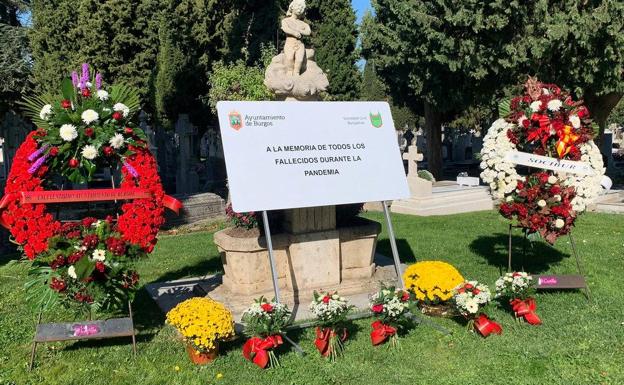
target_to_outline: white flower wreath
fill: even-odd
[[[498,119],[492,125],[484,138],[484,142],[481,154],[481,162],[480,166],[483,171],[480,176],[484,182],[489,184],[492,194],[497,199],[505,199],[516,189],[518,181],[523,181],[525,177],[518,174],[514,163],[506,159],[507,152],[516,151],[516,145],[510,141],[507,132],[516,125],[508,122],[504,119]],[[604,166],[601,152],[592,140],[579,146],[582,155],[581,161],[589,164],[594,171],[594,175],[581,175],[570,173],[558,172],[557,175],[564,185],[574,187],[576,195],[571,202],[574,210],[578,213],[585,211],[588,205],[594,201],[602,190],[601,181],[606,171]]]

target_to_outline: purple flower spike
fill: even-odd
[[[125,161],[123,161],[123,165],[125,166],[127,171],[135,178],[137,178],[139,175],[136,169],[128,163]]]
[[[82,76],[81,80],[86,84],[89,80],[90,76],[89,71],[89,66],[87,63],[83,63],[82,66]]]
[[[97,73],[95,77],[96,89],[99,90],[101,89],[102,81],[102,75],[99,73]]]
[[[48,158],[48,155],[45,155],[37,160],[28,170],[29,175],[30,174],[34,174]]]
[[[80,80],[79,81],[78,73],[75,71],[74,70],[71,74],[72,83],[75,88],[76,88],[79,86]]]
[[[31,162],[40,157],[41,155],[49,146],[48,144],[44,144],[43,146],[29,155],[27,159]]]

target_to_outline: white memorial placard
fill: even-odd
[[[236,102],[224,101],[217,104],[221,134],[226,164],[230,194],[234,211],[244,212],[402,199],[410,196],[392,117],[388,103],[382,102]]]

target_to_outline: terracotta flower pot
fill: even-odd
[[[215,360],[218,355],[219,346],[217,344],[214,349],[207,352],[201,352],[197,350],[190,345],[186,345],[187,354],[192,362],[196,365],[205,365],[210,363]]]

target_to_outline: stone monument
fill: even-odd
[[[417,145],[411,145],[403,156],[408,162],[408,171],[407,178],[411,194],[410,199],[394,201],[391,207],[392,212],[422,216],[437,215],[444,215],[493,209],[493,201],[485,187],[465,187],[453,182],[443,182],[435,184],[431,181],[418,177],[417,161],[423,161],[423,155],[419,153]]]

